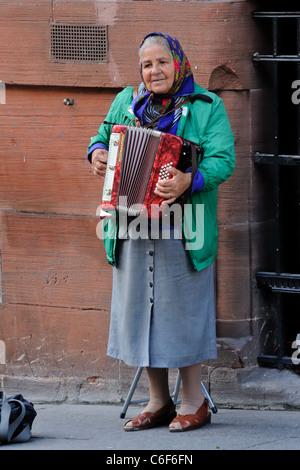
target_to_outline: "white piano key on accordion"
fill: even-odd
[[[105,202],[111,202],[111,197],[114,179],[116,161],[117,161],[118,150],[118,146],[121,134],[119,133],[112,133],[110,137],[109,149],[108,154],[107,167],[103,187],[103,191],[102,200]]]

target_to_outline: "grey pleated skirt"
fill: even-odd
[[[170,239],[134,239],[117,240],[117,265],[113,269],[113,284],[110,327],[107,354],[112,357],[123,361],[130,366],[169,368],[184,367],[217,357],[216,343],[213,264],[200,271],[194,269],[184,246],[184,240],[174,238]]]

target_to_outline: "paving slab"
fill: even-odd
[[[136,455],[140,451],[145,450],[157,456],[157,451],[168,451],[170,455],[175,454],[189,455],[192,451],[205,450],[213,451],[226,450],[300,450],[300,411],[228,409],[218,409],[217,413],[212,415],[212,423],[200,429],[181,433],[170,433],[167,426],[142,431],[124,432],[123,426],[127,420],[137,415],[141,410],[140,405],[130,406],[124,419],[120,418],[121,406],[116,405],[68,404],[39,404],[35,406],[37,413],[32,429],[32,437],[28,442],[19,444],[1,445],[0,450],[104,450],[108,456],[122,455],[122,451],[133,451],[131,455]]]

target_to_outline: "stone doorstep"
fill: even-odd
[[[220,407],[262,409],[279,409],[300,410],[300,378],[299,373],[284,369],[283,370],[264,368],[257,366],[238,369],[214,369],[210,374],[210,392],[216,402]]]

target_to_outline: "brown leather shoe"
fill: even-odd
[[[203,403],[195,414],[182,415],[178,414],[172,422],[173,423],[179,422],[181,427],[174,427],[176,428],[169,427],[170,432],[182,432],[197,429],[211,422],[211,414],[208,408],[208,402],[206,398]]]
[[[124,431],[135,431],[144,430],[170,423],[176,416],[176,407],[171,397],[167,404],[155,412],[145,412],[141,413],[136,417],[131,420],[127,421],[124,426]],[[133,426],[127,427],[125,426],[131,421]]]

